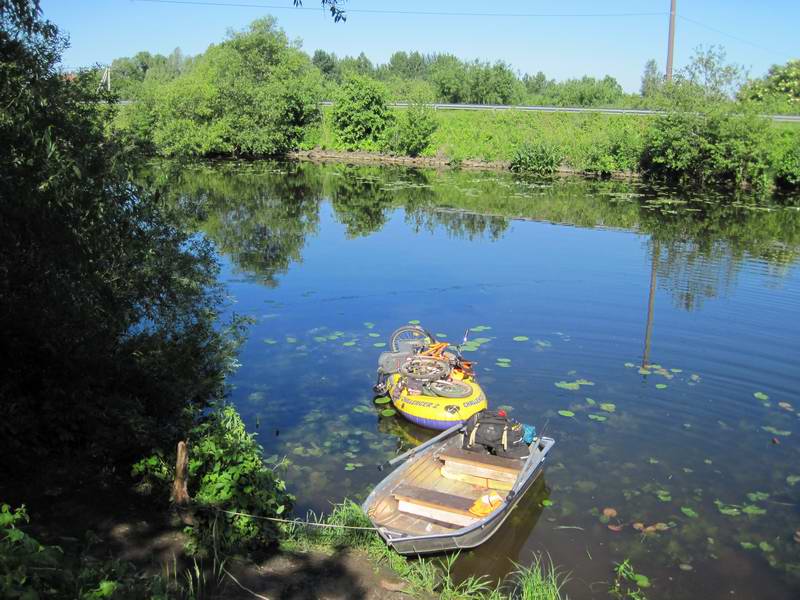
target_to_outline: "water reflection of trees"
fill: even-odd
[[[319,201],[322,195],[323,175],[309,165],[287,164],[270,164],[268,168],[232,163],[182,166],[177,170],[172,165],[167,180],[161,182],[174,203],[182,208],[183,213],[193,215],[206,235],[216,243],[220,252],[229,256],[238,270],[255,276],[269,285],[275,285],[275,277],[287,271],[291,262],[302,262],[302,252],[307,236],[317,234],[319,219]]]
[[[327,198],[349,237],[365,236],[382,229],[395,209],[404,208],[406,223],[416,231],[443,230],[453,237],[498,239],[504,235],[512,218],[563,223],[584,227],[606,227],[637,231],[648,235],[660,287],[668,291],[678,305],[692,311],[705,300],[732,289],[745,258],[762,260],[776,279],[785,275],[800,255],[800,212],[789,210],[752,210],[745,206],[720,203],[707,196],[686,199],[668,191],[641,187],[626,182],[573,180],[535,181],[515,178],[507,174],[451,171],[440,172],[389,167],[279,163],[263,162],[187,165],[162,164],[146,175],[166,190],[175,204],[196,217],[203,230],[241,270],[252,273],[270,283],[294,261],[300,261],[307,236],[317,234],[320,200]],[[657,243],[658,251],[654,257],[652,247]]]

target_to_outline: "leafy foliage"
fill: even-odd
[[[722,107],[715,107],[707,113],[674,112],[657,118],[646,137],[643,160],[643,168],[650,173],[676,179],[682,179],[697,183],[712,182],[731,183],[738,186],[751,186],[765,188],[771,183],[770,164],[770,151],[772,132],[765,120],[753,114],[735,114]]]
[[[377,147],[379,141],[393,118],[387,104],[387,95],[385,89],[380,83],[359,75],[350,75],[342,87],[331,114],[333,126],[338,136],[346,147],[354,149],[360,147]]]
[[[321,94],[321,80],[308,57],[291,44],[272,18],[255,20],[246,31],[231,34],[228,40],[209,49],[188,72],[160,89],[154,107],[153,140],[158,151],[166,155],[184,154],[195,155],[229,154],[265,155],[282,153],[295,147],[303,135],[305,128],[319,120],[318,102]]]
[[[222,394],[224,378],[233,364],[234,341],[214,325],[221,295],[216,282],[217,267],[210,244],[183,231],[178,225],[182,215],[162,205],[157,195],[134,186],[129,177],[134,167],[129,150],[104,137],[105,98],[79,80],[66,80],[56,67],[65,42],[55,27],[35,16],[24,24],[16,11],[0,13],[0,102],[4,107],[0,121],[0,258],[1,338],[0,395],[5,410],[0,429],[0,445],[10,469],[23,468],[26,462],[68,456],[73,468],[83,464],[96,472],[96,466],[127,460],[156,441],[173,439],[207,401]]]
[[[86,555],[78,556],[77,564],[58,547],[45,545],[24,531],[30,519],[24,506],[12,510],[9,505],[3,503],[0,507],[0,597],[10,600],[26,600],[45,597],[61,600],[99,600],[103,598],[120,598],[133,600],[139,598],[168,598],[167,587],[160,577],[143,577],[132,564],[122,561],[99,561]]]
[[[562,152],[558,146],[544,141],[537,141],[533,142],[527,142],[516,149],[512,158],[510,167],[512,171],[519,172],[524,172],[542,175],[548,175],[554,173],[560,165],[563,158]]]
[[[411,156],[417,156],[421,154],[428,148],[438,125],[433,115],[433,110],[420,99],[409,105],[396,121],[395,125],[389,135],[388,144],[390,150],[399,154]]]
[[[247,433],[241,418],[232,406],[223,405],[210,412],[189,434],[189,493],[195,500],[197,511],[193,524],[187,531],[191,537],[191,549],[200,554],[208,553],[216,544],[217,550],[242,550],[264,547],[275,540],[277,530],[273,524],[265,520],[221,511],[244,513],[258,517],[274,517],[287,513],[294,499],[286,492],[285,484],[263,461],[262,449],[252,434]],[[151,482],[159,483],[164,496],[173,478],[174,453],[160,451],[135,463],[132,474]]]

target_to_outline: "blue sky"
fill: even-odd
[[[45,16],[69,33],[72,42],[63,59],[67,68],[110,62],[115,57],[132,55],[140,50],[167,53],[179,46],[187,55],[202,52],[209,44],[223,40],[228,29],[241,29],[257,17],[272,13],[291,38],[301,38],[306,51],[322,48],[343,55],[364,52],[375,62],[385,62],[395,50],[418,50],[425,53],[448,52],[467,59],[506,60],[517,70],[533,72],[541,70],[554,79],[611,74],[629,91],[637,91],[644,63],[654,57],[663,69],[666,57],[669,0],[635,0],[537,2],[516,0],[497,2],[462,0],[415,0],[389,1],[349,0],[344,7],[350,9],[346,23],[335,24],[320,8],[319,0],[304,0],[305,11],[293,9],[292,0],[196,0],[216,5],[154,3],[141,0],[40,0]],[[763,74],[770,65],[800,57],[800,1],[778,0],[757,3],[731,0],[678,0],[675,67],[685,63],[697,45],[723,44],[731,61],[744,65],[754,76]],[[655,15],[588,17],[496,17],[358,13],[358,9],[526,14],[603,13],[663,13]],[[245,4],[257,6],[220,6],[224,4]]]

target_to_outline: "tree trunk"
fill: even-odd
[[[187,486],[188,482],[188,447],[186,441],[179,441],[177,447],[177,455],[175,473],[171,497],[171,501],[175,504],[181,506],[188,505],[191,499],[189,495]]]

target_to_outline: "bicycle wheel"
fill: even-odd
[[[448,376],[450,369],[449,364],[445,361],[427,357],[415,357],[403,364],[400,368],[400,373],[405,376],[424,383],[442,379]]]
[[[407,325],[399,328],[392,333],[390,337],[390,346],[393,352],[399,352],[402,350],[418,349],[422,347],[436,342],[434,336],[422,327],[417,325]]]
[[[448,398],[465,398],[471,395],[473,389],[467,384],[460,381],[455,381],[440,380],[430,382],[427,386],[435,395]]]

